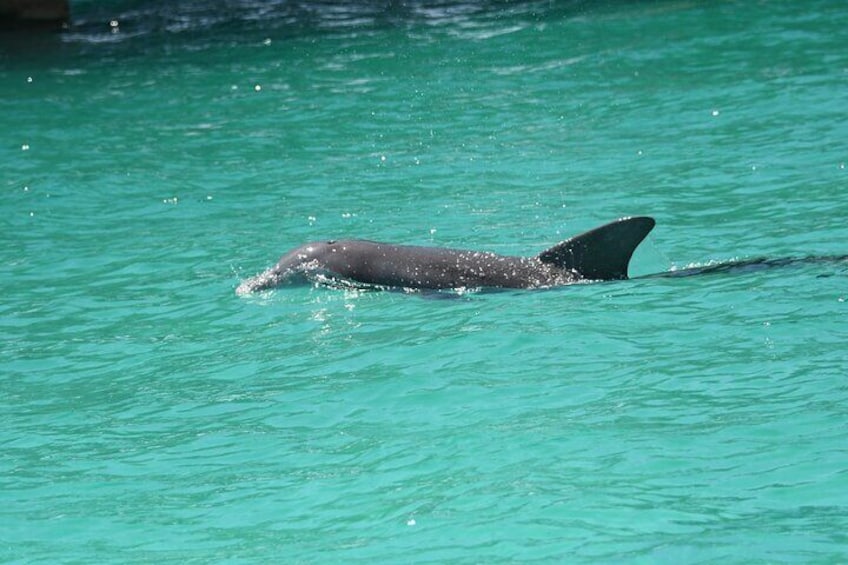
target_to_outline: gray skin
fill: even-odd
[[[627,278],[627,268],[633,252],[654,226],[654,220],[646,216],[618,220],[562,242],[538,255],[530,257],[502,256],[494,253],[418,246],[396,245],[363,240],[344,240],[307,243],[283,255],[275,266],[241,283],[235,292],[242,294],[273,288],[286,283],[319,282],[369,288],[442,289],[475,288],[543,288],[565,285],[587,280],[613,280]]]

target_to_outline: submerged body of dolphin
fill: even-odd
[[[618,220],[566,240],[533,257],[502,256],[493,253],[418,246],[395,245],[362,240],[344,240],[307,243],[283,255],[275,266],[241,283],[235,292],[242,294],[268,289],[290,282],[322,281],[368,287],[418,289],[499,288],[542,288],[565,285],[583,281],[627,279],[628,266],[633,253],[655,225],[654,219],[647,217],[632,217]]]
[[[808,265],[828,265],[844,263],[848,263],[848,255],[819,255],[815,256],[787,257],[774,258],[760,257],[745,259],[731,260],[703,265],[698,265],[650,275],[644,275],[639,278],[679,278],[703,275],[724,274],[744,274],[758,272],[777,268]],[[817,275],[823,277],[828,275]]]

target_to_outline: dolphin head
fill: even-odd
[[[243,295],[276,287],[284,284],[303,283],[307,282],[310,276],[324,270],[324,258],[333,251],[336,241],[326,241],[308,243],[296,248],[282,256],[276,265],[257,275],[243,281],[236,289],[236,294]]]

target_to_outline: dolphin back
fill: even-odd
[[[654,219],[649,217],[628,217],[607,224],[573,237],[554,246],[538,255],[540,261],[565,269],[576,271],[582,279],[597,280],[618,280],[627,278],[629,262],[635,250],[653,228],[655,224]]]

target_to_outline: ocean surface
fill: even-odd
[[[62,33],[2,33],[0,42],[0,563],[845,563],[848,556],[848,261],[818,258],[848,254],[848,11],[842,1],[338,2],[235,0],[72,0],[73,25]],[[346,237],[532,255],[574,234],[627,215],[653,215],[658,225],[633,257],[630,280],[536,291],[464,292],[441,301],[419,294],[299,286],[237,297],[238,283],[273,264],[284,251],[310,240]],[[721,269],[689,277],[646,276],[760,257],[815,259],[756,269]]]

